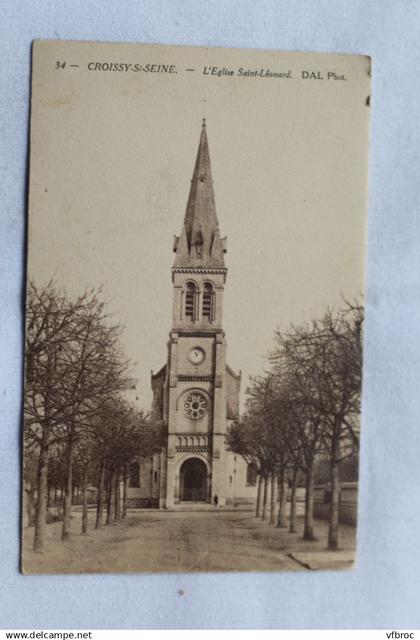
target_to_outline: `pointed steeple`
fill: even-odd
[[[185,215],[183,228],[180,237],[175,239],[174,248],[176,255],[174,267],[224,267],[224,259],[223,255],[225,251],[224,242],[220,237],[216,211],[208,143],[205,120],[203,119],[201,134]]]

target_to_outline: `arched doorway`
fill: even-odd
[[[207,502],[207,469],[205,463],[201,460],[197,458],[190,458],[183,463],[180,470],[180,501]]]

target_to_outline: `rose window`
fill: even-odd
[[[194,419],[198,419],[202,417],[206,414],[207,410],[208,403],[206,398],[202,394],[198,393],[191,393],[186,396],[184,403],[184,411],[187,417]]]

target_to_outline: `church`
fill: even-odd
[[[253,471],[240,456],[228,450],[225,439],[230,426],[239,416],[239,399],[241,374],[233,371],[226,362],[227,345],[223,328],[223,300],[227,274],[225,262],[226,238],[221,237],[216,211],[206,125],[204,119],[181,234],[174,238],[173,250],[175,255],[172,271],[173,295],[172,325],[169,337],[166,364],[150,378],[153,393],[152,416],[163,423],[165,446],[150,458],[141,460],[131,467],[128,498],[131,505],[164,509],[200,504],[208,504],[214,507],[252,505],[256,495],[256,477]]]

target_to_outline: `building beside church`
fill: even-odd
[[[241,374],[233,371],[226,362],[227,347],[223,327],[223,299],[227,273],[225,264],[226,238],[221,238],[216,211],[206,126],[204,120],[181,234],[174,239],[175,258],[172,270],[173,294],[172,326],[169,337],[167,361],[159,371],[151,376],[153,395],[152,415],[164,425],[166,446],[152,457],[133,465],[130,476],[129,501],[144,506],[166,508],[185,503],[208,503],[222,505],[252,504],[256,494],[256,479],[253,471],[242,458],[227,449],[225,438],[230,425],[238,418]]]

